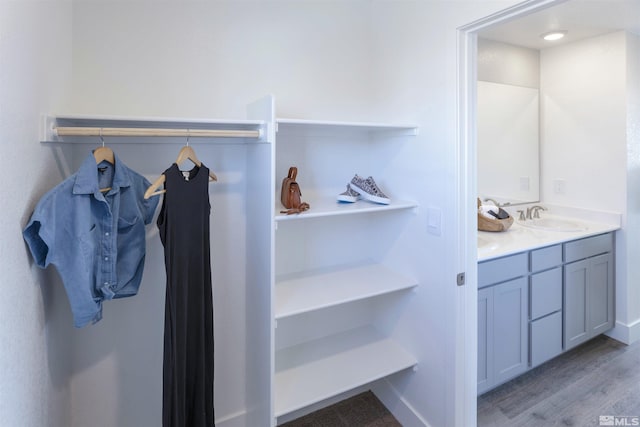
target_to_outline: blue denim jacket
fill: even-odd
[[[141,281],[145,256],[145,225],[151,222],[159,200],[155,197],[145,200],[143,196],[150,183],[143,177],[123,164],[116,156],[114,165],[104,161],[97,165],[91,153],[84,161],[78,171],[44,195],[38,203],[23,234],[37,265],[44,268],[51,264],[55,265],[64,284],[73,314],[75,328],[99,321],[102,316],[102,301],[136,295]],[[99,189],[112,187],[107,193],[101,193]]]

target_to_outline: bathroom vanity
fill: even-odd
[[[612,328],[614,324],[614,232],[620,226],[601,223],[589,223],[573,219],[574,228],[558,229],[531,227],[516,223],[509,231],[501,233],[478,232],[478,395],[483,393]],[[569,221],[557,219],[556,224]]]

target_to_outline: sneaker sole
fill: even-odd
[[[389,198],[385,198],[372,195],[368,193],[363,189],[353,183],[353,182],[349,184],[354,188],[354,189],[360,193],[360,197],[369,201],[380,204],[384,204],[386,205],[390,204],[390,200]]]
[[[350,203],[355,203],[358,199],[357,197],[353,197],[344,195],[338,195],[337,197],[337,201],[341,202]]]

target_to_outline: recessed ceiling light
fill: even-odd
[[[567,31],[561,30],[557,30],[559,31],[553,31],[545,33],[540,36],[541,37],[545,40],[550,41],[556,41],[561,39],[566,35]]]

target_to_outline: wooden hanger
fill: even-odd
[[[194,163],[197,167],[201,167],[202,165],[195,152],[189,145],[185,145],[180,151],[177,158],[175,162],[178,165],[182,164],[187,159]],[[164,183],[166,178],[163,173],[156,181],[154,181],[144,194],[144,198],[147,199],[152,196],[163,194],[167,190],[157,190]],[[213,171],[209,169],[209,177],[210,181],[217,181],[217,177]]]
[[[102,144],[102,146],[94,150],[93,153],[96,163],[96,164],[100,164],[102,161],[106,161],[115,166],[115,158],[114,153],[111,148],[105,146],[104,140],[102,136],[102,128],[100,131],[100,137]],[[112,187],[107,187],[98,190],[103,193],[110,191]]]
[[[111,148],[104,146],[95,149],[93,153],[97,164],[101,163],[102,161],[106,161],[113,165],[115,164],[115,160],[114,153]]]
[[[178,165],[182,164],[187,159],[193,162],[196,166],[201,167],[202,163],[201,163],[192,147],[187,145],[181,149],[177,158],[175,162]],[[209,170],[209,175],[210,181],[217,181],[217,177],[213,171]]]

